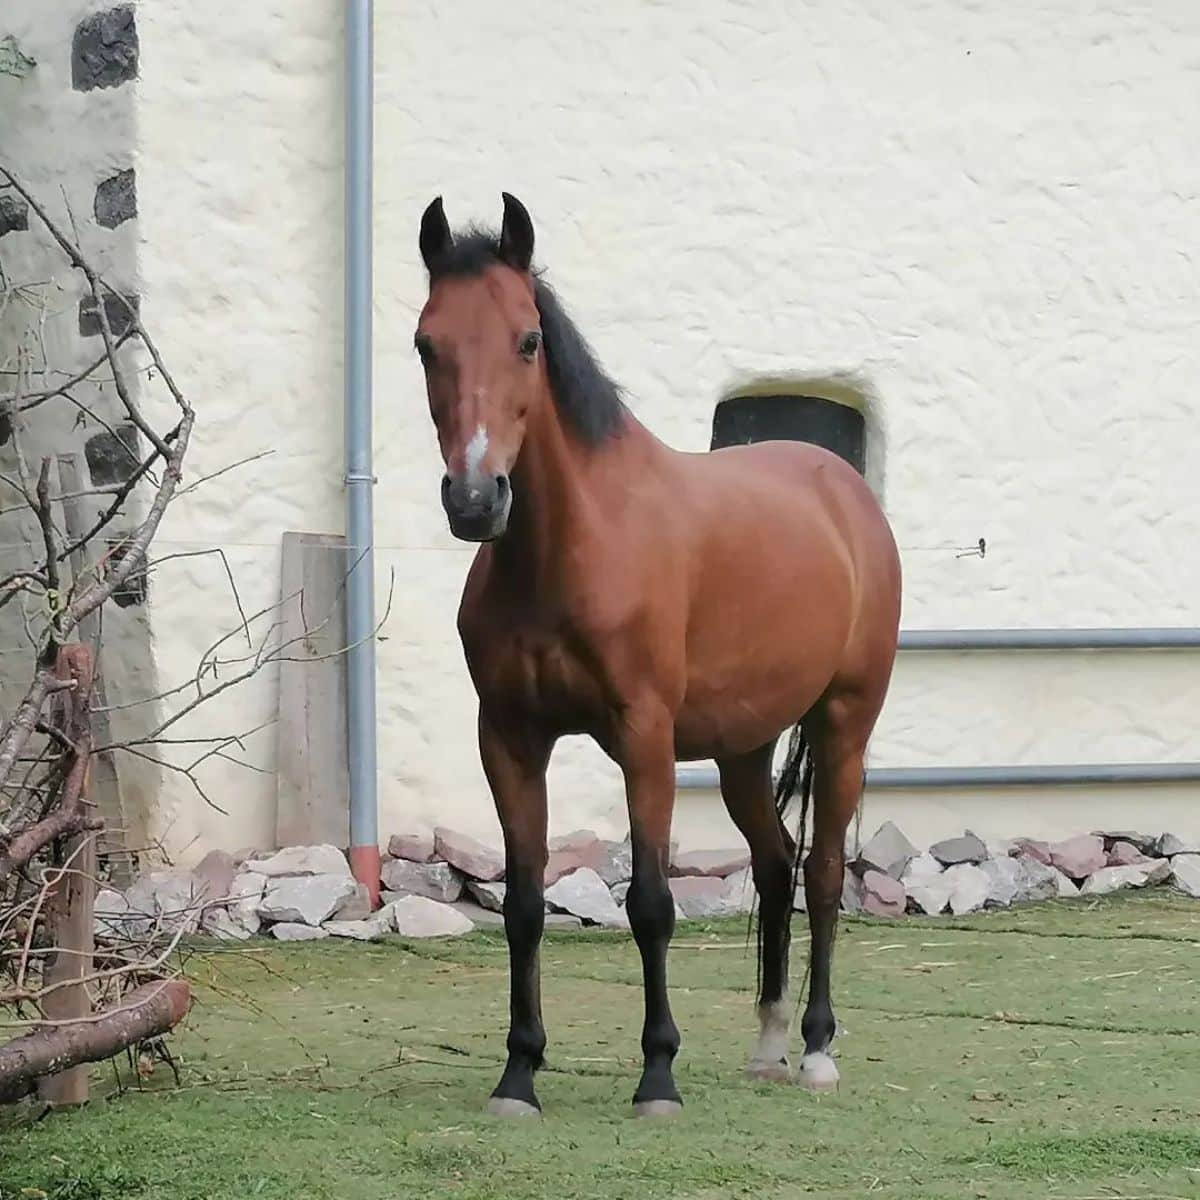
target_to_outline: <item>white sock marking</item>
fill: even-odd
[[[837,1087],[839,1080],[839,1073],[831,1056],[825,1052],[804,1054],[800,1066],[800,1082],[811,1090],[831,1090]]]
[[[787,1058],[788,1052],[791,1015],[791,1003],[786,993],[781,999],[775,1002],[759,1006],[760,1034],[758,1044],[753,1055],[753,1062],[776,1063]]]

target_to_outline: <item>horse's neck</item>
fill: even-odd
[[[568,557],[578,553],[581,542],[604,516],[607,491],[613,487],[621,458],[655,452],[661,445],[631,414],[626,414],[624,428],[612,439],[595,446],[585,446],[567,427],[550,399],[531,422],[512,474],[513,504],[507,531],[494,546],[495,560],[515,584],[543,595],[560,580]]]

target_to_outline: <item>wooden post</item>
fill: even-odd
[[[92,972],[94,949],[94,909],[96,862],[96,832],[87,830],[64,840],[55,861],[66,868],[46,900],[45,919],[49,942],[57,950],[47,961],[44,978],[45,985],[79,981],[50,993],[41,1005],[46,1020],[63,1021],[91,1016],[92,1004],[87,985],[81,981]],[[83,762],[77,761],[81,804],[88,793],[87,771],[90,746],[90,715],[92,672],[91,647],[75,644],[59,648],[56,672],[59,678],[75,678],[76,689],[61,694],[62,731],[79,749]],[[39,1098],[56,1106],[84,1104],[89,1097],[89,1067],[84,1064],[38,1080]],[[63,802],[69,801],[70,780],[63,791]]]
[[[129,833],[116,763],[112,752],[104,751],[93,756],[91,766],[91,790],[89,794],[106,825],[100,836],[99,853],[104,857],[113,886],[123,890],[133,881],[134,872],[131,853],[128,847]],[[58,469],[65,531],[72,543],[87,534],[89,526],[78,493],[84,490],[77,454],[63,454],[58,457]],[[79,624],[79,640],[91,647],[93,666],[93,707],[103,709],[107,702],[103,673],[99,609],[82,618]],[[93,744],[106,745],[112,741],[107,712],[94,712],[92,716]],[[82,548],[70,557],[74,586],[79,587],[90,566]]]
[[[284,532],[282,550],[282,639],[290,646],[280,666],[277,732],[277,838],[279,845],[328,843],[343,849],[349,846],[349,786],[345,689],[345,600],[346,560],[345,539],[340,535]]]

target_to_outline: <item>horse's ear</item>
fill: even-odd
[[[511,194],[503,192],[504,212],[499,244],[499,256],[506,264],[524,273],[530,269],[534,246],[534,232],[531,218],[523,204]]]
[[[444,210],[442,197],[438,196],[426,208],[421,221],[419,239],[419,248],[426,267],[431,273],[438,260],[449,250],[453,243],[453,237]]]

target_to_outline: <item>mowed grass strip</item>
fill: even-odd
[[[551,1043],[539,1090],[546,1114],[541,1123],[497,1123],[481,1112],[503,1060],[507,1007],[507,958],[502,936],[486,931],[456,942],[258,944],[194,953],[188,962],[198,998],[186,1031],[175,1040],[184,1086],[161,1067],[143,1091],[99,1099],[82,1111],[0,1124],[0,1197],[40,1200],[311,1198],[637,1198],[813,1195],[843,1197],[1191,1197],[1200,1195],[1200,913],[1167,892],[946,921],[844,921],[835,957],[842,1091],[830,1097],[746,1082],[739,1075],[753,1040],[753,954],[738,923],[680,926],[670,960],[673,1005],[685,1040],[677,1071],[686,1106],[683,1118],[669,1125],[633,1121],[628,1105],[637,1077],[642,997],[637,952],[626,934],[551,934],[543,953],[544,1008]],[[796,923],[796,987],[802,978],[805,926]],[[95,1074],[100,1097],[113,1078],[107,1066]]]

